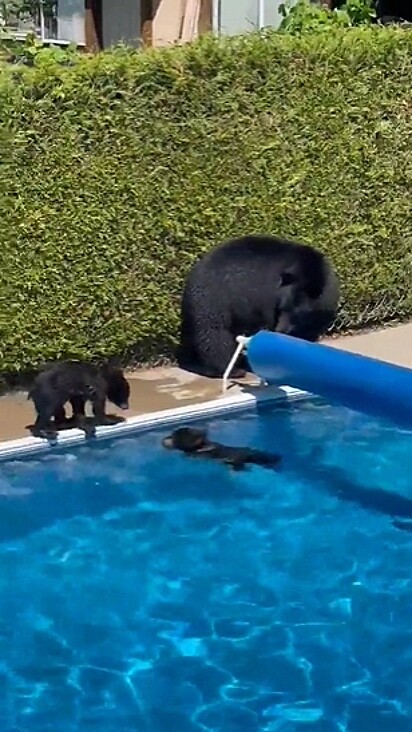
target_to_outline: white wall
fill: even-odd
[[[264,15],[265,26],[278,27],[282,21],[283,17],[279,12],[278,8],[281,3],[282,5],[282,0],[265,0]]]
[[[213,0],[220,3],[220,31],[227,34],[234,35],[258,29],[259,23],[259,0]],[[264,12],[263,25],[266,26],[278,27],[282,19],[278,9],[283,0],[264,0]]]
[[[220,0],[220,31],[225,34],[233,35],[247,31],[252,31],[257,28],[258,20],[258,0]]]
[[[140,45],[140,0],[102,0],[102,24],[103,46],[106,47],[122,42],[136,46]]]

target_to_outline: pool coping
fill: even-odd
[[[97,427],[94,439],[100,440],[116,438],[165,426],[172,426],[183,421],[193,421],[203,417],[221,416],[230,413],[236,413],[256,409],[259,405],[279,402],[303,397],[307,395],[304,391],[286,386],[275,387],[269,386],[263,386],[256,389],[255,393],[241,392],[229,397],[220,397],[207,401],[181,407],[167,409],[155,412],[150,412],[129,418],[124,422],[114,425]],[[0,443],[0,462],[11,459],[25,457],[49,450],[84,444],[86,439],[83,431],[75,428],[60,432],[56,442],[51,442],[44,439],[31,436],[7,441]]]

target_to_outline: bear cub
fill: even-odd
[[[161,441],[164,448],[177,450],[182,452],[186,455],[192,457],[215,460],[227,465],[232,469],[237,471],[244,470],[248,464],[252,464],[274,469],[276,469],[282,457],[276,454],[272,454],[246,447],[233,447],[210,441],[207,435],[207,431],[202,429],[190,427],[183,427],[175,430]]]
[[[32,432],[34,436],[50,439],[56,439],[57,429],[66,422],[65,404],[70,401],[74,415],[69,425],[85,430],[86,436],[93,436],[96,427],[88,423],[85,413],[85,403],[91,401],[95,424],[109,425],[124,421],[122,417],[110,416],[106,414],[106,399],[122,410],[127,410],[129,406],[130,386],[121,370],[110,366],[99,367],[79,362],[66,361],[47,365],[35,378],[28,395],[34,404],[37,416]]]

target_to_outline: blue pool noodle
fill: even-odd
[[[320,396],[333,403],[340,404],[357,411],[392,421],[404,428],[412,429],[412,370],[316,343],[311,343],[285,335],[262,331],[250,338],[247,347],[247,355],[249,363],[254,373],[270,384],[279,386],[286,385]]]

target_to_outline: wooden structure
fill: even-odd
[[[198,35],[210,31],[212,27],[212,0],[173,0],[173,17],[171,25],[176,26],[177,32],[172,35],[169,42],[190,41]],[[104,0],[85,0],[85,38],[87,51],[97,51],[103,48]],[[157,45],[153,31],[158,17],[166,0],[140,0],[140,27],[135,29],[135,37],[142,39],[144,45]],[[118,12],[126,12],[123,8],[119,3]]]
[[[101,49],[103,45],[102,34],[102,4],[101,0],[85,0],[85,41],[87,50],[92,51],[97,51]]]

